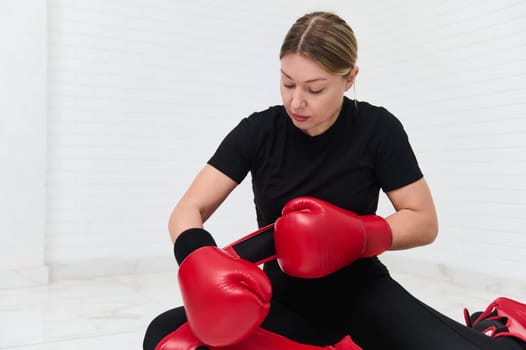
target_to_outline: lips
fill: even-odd
[[[295,121],[300,122],[304,122],[308,120],[310,118],[307,116],[291,113],[291,116]]]

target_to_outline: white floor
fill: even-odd
[[[141,349],[142,339],[146,326],[153,317],[167,309],[181,304],[174,272],[170,273],[146,274],[76,280],[65,280],[52,282],[46,286],[26,288],[0,289],[0,349],[34,350]],[[497,296],[504,295],[516,298],[526,295],[526,288],[522,285],[491,283],[485,283],[483,288],[471,288],[455,282],[423,277],[405,273],[393,273],[400,282],[416,296],[433,307],[457,320],[462,322],[462,310],[465,305],[474,311],[484,307]]]

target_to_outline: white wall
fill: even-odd
[[[0,191],[0,288],[46,283],[48,278],[48,272],[44,259],[45,199],[46,117],[45,109],[46,103],[46,7],[44,1],[0,1]]]
[[[313,9],[335,10],[349,21],[359,38],[361,71],[356,86],[357,98],[385,106],[403,120],[438,205],[441,226],[440,239],[431,247],[388,254],[392,257],[416,259],[422,262],[525,280],[526,248],[523,177],[526,172],[524,153],[526,127],[524,89],[521,81],[525,74],[526,3],[518,1],[398,1],[258,1],[154,1],[49,0],[48,4],[48,75],[47,174],[48,178],[45,257],[54,278],[97,274],[130,272],[174,268],[166,225],[170,211],[199,168],[205,163],[225,133],[247,114],[280,102],[278,91],[278,48],[288,27],[300,14]],[[223,244],[256,228],[248,178],[207,225]],[[386,213],[391,210],[384,200],[379,212]]]
[[[275,10],[277,2],[252,3],[241,1],[130,1],[126,2],[49,0],[49,178],[47,236],[47,258],[54,276],[74,276],[89,263],[89,273],[128,272],[156,268],[174,268],[171,245],[167,230],[168,215],[196,173],[211,155],[226,132],[251,112],[280,102],[278,91],[278,49],[285,31],[304,5],[286,5],[281,12]],[[224,244],[256,228],[248,180],[228,201],[207,226]]]
[[[526,155],[526,90],[523,82],[526,75],[526,3],[514,1],[428,1],[417,4],[408,1],[383,7],[367,7],[368,15],[353,16],[351,11],[347,12],[357,27],[361,43],[361,57],[362,75],[358,85],[359,97],[385,105],[403,120],[435,197],[440,219],[440,234],[436,244],[423,248],[393,254],[503,277],[510,277],[526,280]]]

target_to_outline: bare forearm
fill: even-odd
[[[180,233],[190,228],[202,228],[207,219],[211,216],[228,195],[237,185],[237,183],[210,165],[205,165],[196,177],[190,187],[178,203],[172,213],[169,220],[169,230],[171,239],[175,242]]]
[[[409,209],[402,209],[386,218],[387,222],[390,224],[393,235],[393,241],[390,250],[401,250],[430,244],[435,240],[438,230],[437,218],[434,212],[421,212]]]
[[[171,214],[169,222],[169,231],[172,242],[175,242],[176,238],[184,231],[191,228],[202,228],[205,220],[203,218],[199,210],[189,207],[178,205]]]

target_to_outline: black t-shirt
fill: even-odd
[[[384,108],[373,106],[365,102],[357,102],[344,98],[342,110],[335,123],[323,134],[311,137],[294,126],[283,106],[275,106],[244,119],[226,136],[208,163],[239,183],[251,172],[258,226],[262,227],[275,221],[280,215],[282,207],[290,200],[299,196],[311,196],[319,198],[361,215],[374,214],[377,208],[380,190],[387,192],[407,185],[421,178],[422,174],[405,132],[400,122]],[[361,280],[362,286],[367,285],[364,281],[387,275],[387,271],[377,258],[373,257],[361,260],[327,277],[316,279],[299,279],[283,274],[275,260],[265,264],[265,271],[272,281],[274,299],[300,309],[312,308],[312,300],[332,300],[337,305],[341,304],[338,300],[347,299],[354,293],[358,293],[356,281]],[[341,298],[336,297],[335,291],[341,294]]]
[[[251,172],[258,226],[262,227],[275,221],[287,201],[298,196],[311,196],[319,198],[361,215],[376,213],[380,189],[387,192],[407,185],[423,177],[416,159],[401,123],[384,108],[373,106],[365,102],[357,102],[344,98],[342,110],[336,121],[325,133],[313,137],[304,133],[293,125],[283,106],[275,106],[244,119],[227,135],[208,163],[239,183]]]

